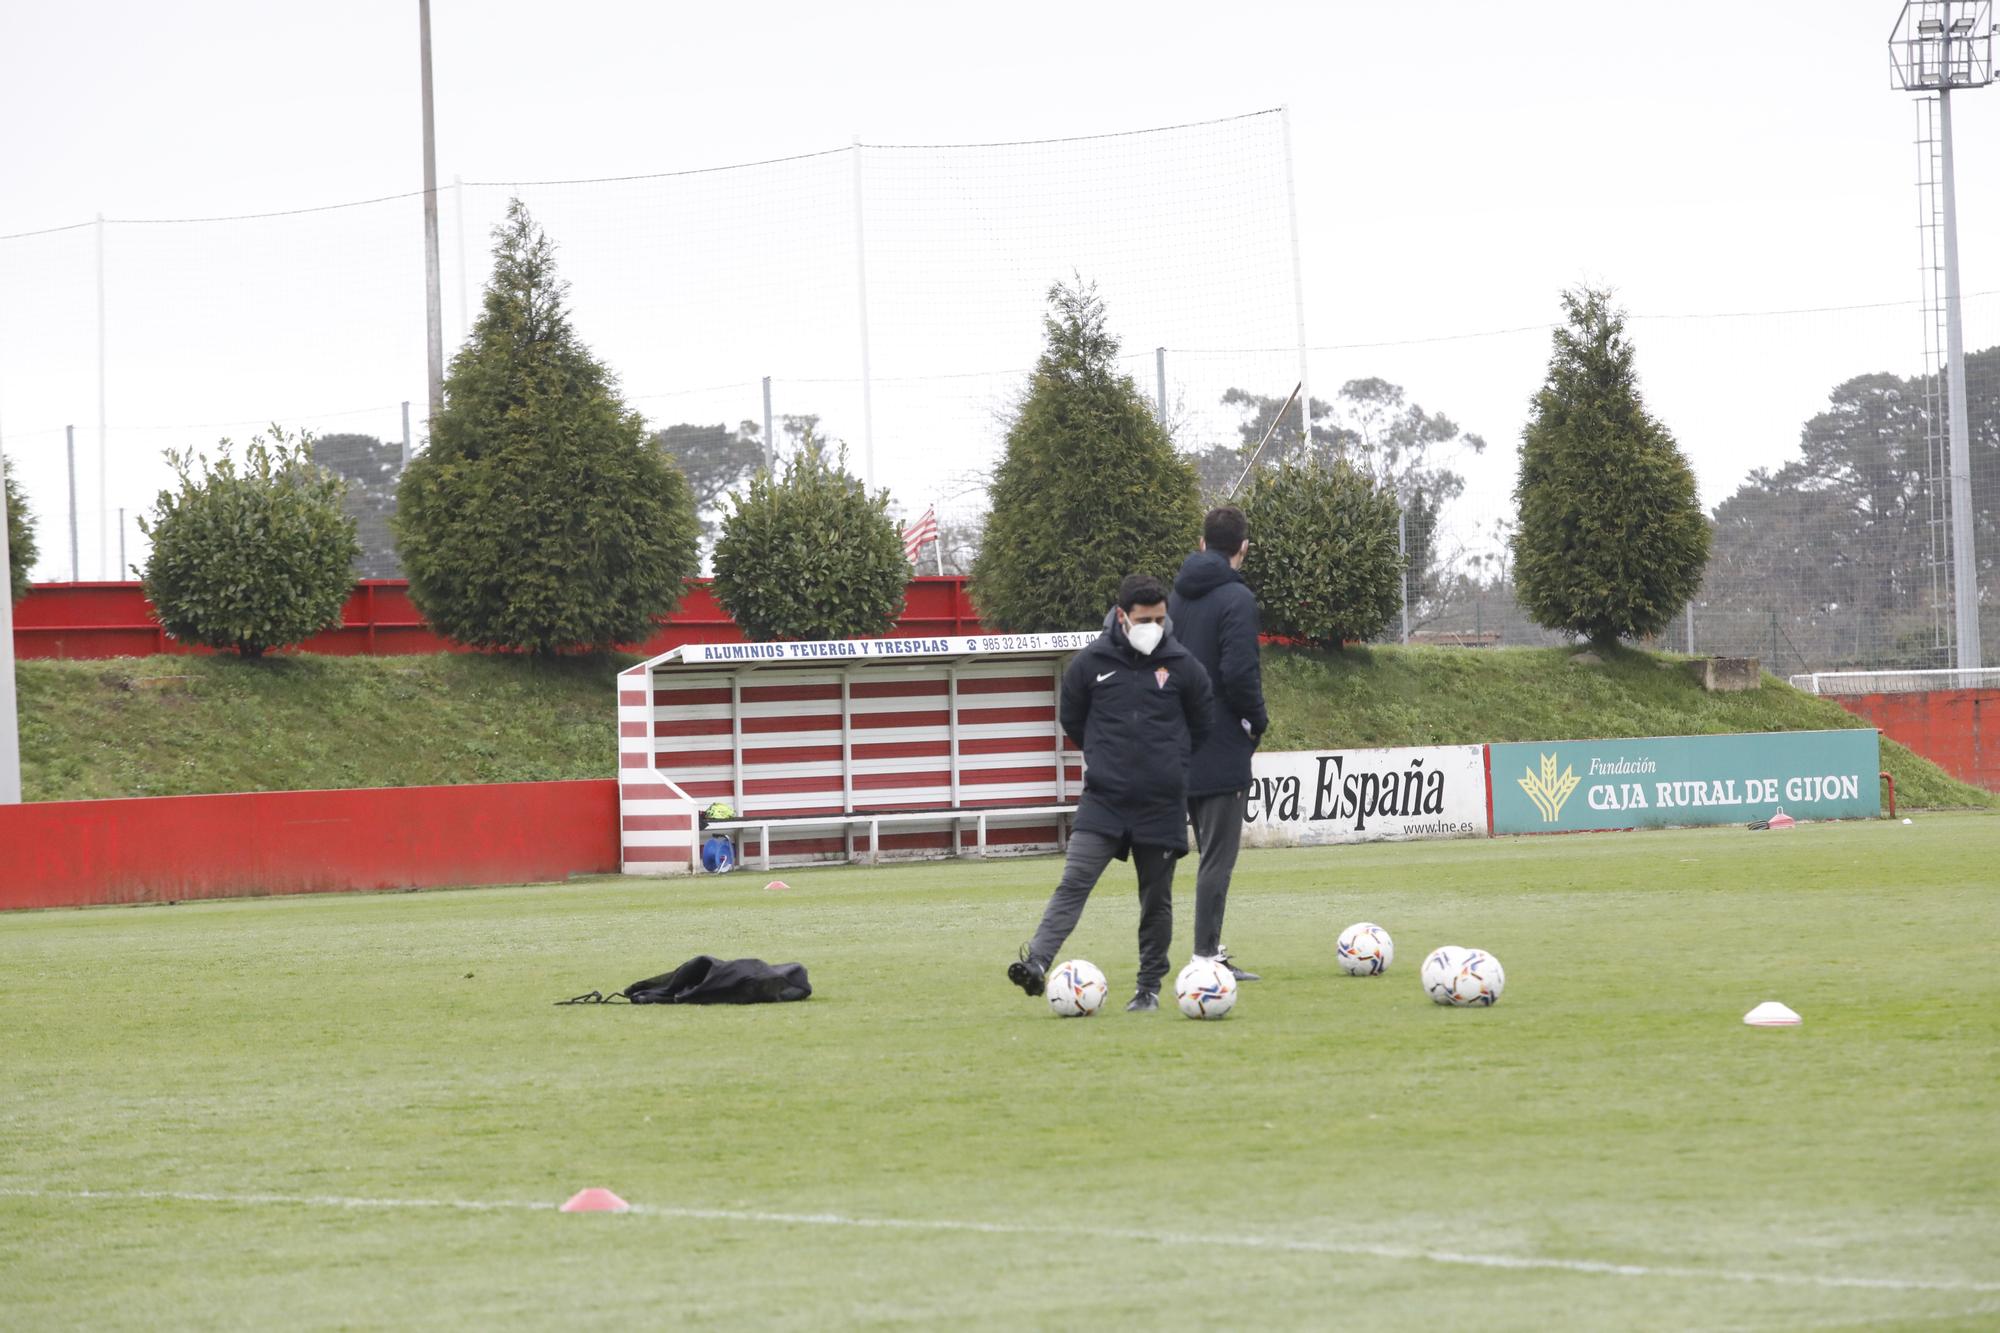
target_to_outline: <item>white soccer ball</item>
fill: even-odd
[[[1087,960],[1073,959],[1060,964],[1046,976],[1046,992],[1052,1010],[1060,1017],[1086,1017],[1097,1013],[1105,1001],[1109,985],[1101,970]]]
[[[1393,942],[1387,931],[1374,923],[1360,922],[1348,927],[1339,934],[1336,949],[1336,960],[1339,967],[1348,974],[1360,976],[1377,975],[1387,970],[1393,960],[1394,950]]]
[[[1470,949],[1451,982],[1450,1004],[1463,1007],[1483,1007],[1492,1005],[1500,998],[1505,984],[1504,970],[1496,957],[1482,950]]]
[[[1452,1003],[1452,988],[1457,975],[1465,960],[1473,951],[1460,946],[1446,945],[1431,952],[1420,965],[1419,978],[1425,992],[1436,1004],[1447,1005]]]
[[[1463,1007],[1486,1007],[1498,1001],[1505,986],[1505,974],[1498,959],[1484,950],[1444,945],[1427,957],[1419,973],[1426,992],[1435,1003]]]
[[[1223,1017],[1232,1009],[1237,997],[1237,981],[1227,966],[1209,958],[1195,957],[1183,968],[1176,979],[1175,994],[1180,1009],[1186,1016],[1196,1019],[1214,1019]]]

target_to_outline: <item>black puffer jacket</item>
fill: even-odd
[[[1074,827],[1120,840],[1120,860],[1134,844],[1187,853],[1186,775],[1190,755],[1207,736],[1211,716],[1210,687],[1206,672],[1169,631],[1151,655],[1141,656],[1130,644],[1113,610],[1101,635],[1073,658],[1062,679],[1059,713],[1062,728],[1085,751],[1085,784]]]
[[[1177,639],[1205,668],[1213,686],[1214,712],[1209,739],[1192,756],[1187,789],[1191,797],[1244,790],[1252,783],[1251,758],[1269,723],[1261,687],[1258,606],[1240,572],[1218,553],[1199,550],[1188,557],[1176,579],[1168,604]]]

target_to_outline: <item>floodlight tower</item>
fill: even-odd
[[[1950,562],[1957,668],[1976,671],[1981,665],[1976,568],[1958,259],[1950,96],[1954,89],[1980,88],[1994,81],[1992,0],[1906,0],[1888,43],[1896,84],[1905,90],[1932,94],[1919,104],[1922,219],[1924,243],[1927,368],[1934,386],[1938,314],[1936,272],[1943,270],[1942,308],[1947,384],[1943,413],[1948,431]],[[1934,432],[1938,403],[1927,403]]]

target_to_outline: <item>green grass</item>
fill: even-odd
[[[45,800],[606,777],[615,771],[615,672],[632,659],[532,659],[459,654],[376,658],[291,655],[255,661],[188,656],[17,664],[24,794],[28,800]]]
[[[299,655],[252,663],[186,656],[19,664],[24,789],[29,800],[604,777],[615,769],[615,672],[633,658],[555,662],[470,655],[338,659]],[[1620,650],[1599,666],[1576,666],[1564,650],[1382,648],[1333,654],[1277,649],[1266,651],[1266,684],[1273,726],[1266,748],[1298,749],[1739,732],[1866,725],[1833,702],[1800,693],[1768,676],[1759,691],[1709,695],[1698,688],[1677,658]],[[1884,741],[1884,766],[1895,776],[1900,803],[1913,808],[2000,808],[2000,797],[1959,782],[1895,742]]]
[[[1752,1329],[1992,1327],[2000,1318],[2000,974],[1981,961],[2000,928],[2000,818],[1960,814],[1878,823],[1248,852],[1231,902],[1231,946],[1264,974],[1225,1022],[1197,1025],[1170,1013],[1059,1022],[1000,977],[1054,881],[1053,859],[803,872],[775,894],[756,876],[16,914],[0,918],[0,1308],[9,1327],[471,1326],[1114,1327],[1180,1323],[1241,1327]],[[806,1004],[707,1010],[551,1007],[550,1000],[647,976],[700,951],[807,962],[819,993]],[[1491,1011],[1436,1009],[1414,981],[1421,954],[1445,941],[1489,947],[1507,964],[1508,991]],[[1070,948],[1129,986],[1135,912],[1127,867],[1115,864]],[[1399,956],[1384,978],[1338,978],[1328,964],[1336,930],[1366,916],[1394,933]],[[561,1216],[551,1206],[586,1185],[609,1186],[652,1213]],[[322,1197],[549,1205],[538,1209],[373,1208],[284,1201]],[[1531,1263],[1639,1265],[1646,1273],[1486,1267],[1420,1256],[1441,1251]],[[1774,997],[1805,1015],[1798,1030],[1751,1031],[1740,1015]],[[1826,1284],[1856,1279],[1935,1284],[1917,1289]]]

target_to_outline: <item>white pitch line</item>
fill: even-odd
[[[1797,1274],[1479,1253],[1280,1237],[1196,1235],[1135,1229],[1066,1227],[966,1220],[880,1217],[633,1204],[626,1215],[672,1219],[874,1230],[1050,1237],[1309,1254],[1524,1271],[1548,1271],[1640,1279],[1666,1279],[1813,1288],[2000,1294],[2000,1282],[1932,1280],[1887,1277]],[[557,1212],[554,1202],[499,1201],[151,1190],[54,1190],[0,1186],[0,1198],[82,1202],[166,1201],[237,1206],[281,1206],[358,1210],[428,1209],[485,1212]]]

